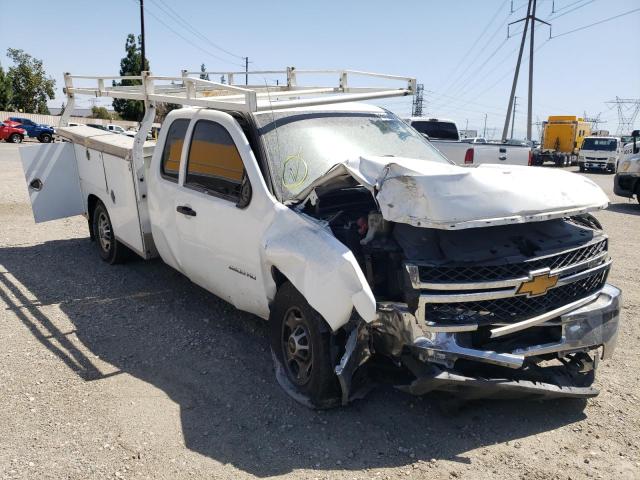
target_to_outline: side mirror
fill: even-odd
[[[632,130],[631,136],[635,138],[640,137],[640,130],[634,130],[633,132]]]
[[[640,152],[640,148],[638,148],[637,143],[637,138],[640,137],[640,130],[634,130],[633,132],[632,130],[633,144],[633,154],[636,154]]]

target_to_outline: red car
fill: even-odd
[[[9,143],[21,143],[26,135],[26,130],[19,128],[19,123],[11,121],[6,121],[1,123],[0,124],[0,140],[4,140]]]

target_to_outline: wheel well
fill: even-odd
[[[93,217],[95,208],[96,208],[97,203],[101,200],[96,196],[92,194],[88,196],[87,203],[87,214],[90,236],[91,241],[95,240],[95,234],[93,230]]]
[[[276,289],[278,289],[285,283],[289,281],[287,277],[281,272],[279,270],[277,267],[272,267],[271,271],[272,277],[276,285]]]

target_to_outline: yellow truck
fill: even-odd
[[[534,165],[542,165],[547,161],[554,162],[556,166],[567,166],[577,164],[579,150],[585,137],[591,135],[591,125],[582,118],[575,116],[549,116],[547,121],[543,122],[543,128],[540,148],[534,154]]]

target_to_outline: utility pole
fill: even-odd
[[[487,113],[485,113],[484,116],[484,123],[483,134],[483,138],[487,139],[486,138],[487,120]]]
[[[424,85],[420,83],[416,87],[416,93],[414,97],[412,109],[412,116],[419,117],[423,116],[423,97]]]
[[[247,56],[248,57],[244,57],[245,61],[245,86],[248,86],[248,73],[249,57]]]
[[[543,21],[535,16],[537,0],[528,0],[527,15],[521,19],[508,24],[508,28],[513,24],[525,21],[516,67],[508,107],[507,114],[505,120],[502,137],[502,142],[506,141],[508,132],[509,122],[512,112],[515,93],[523,52],[529,24],[531,21],[530,51],[529,62],[529,79],[528,102],[527,125],[527,140],[531,140],[532,116],[532,98],[533,76],[534,35],[534,26],[536,21],[543,23],[549,26],[552,26],[547,22]]]
[[[514,99],[514,103],[512,116],[511,129],[511,134],[510,138],[513,139],[514,135],[514,123],[516,114],[517,106],[517,96],[515,96]]]
[[[508,132],[509,120],[511,116],[517,83],[525,41],[529,23],[531,9],[533,0],[528,0],[527,13],[526,17],[517,21],[511,23],[516,23],[524,20],[525,22],[515,71],[508,106],[506,117],[501,140],[506,143]]]
[[[140,0],[140,10],[141,32],[141,72],[145,70],[146,66],[145,45],[145,41],[144,18],[144,0]]]

